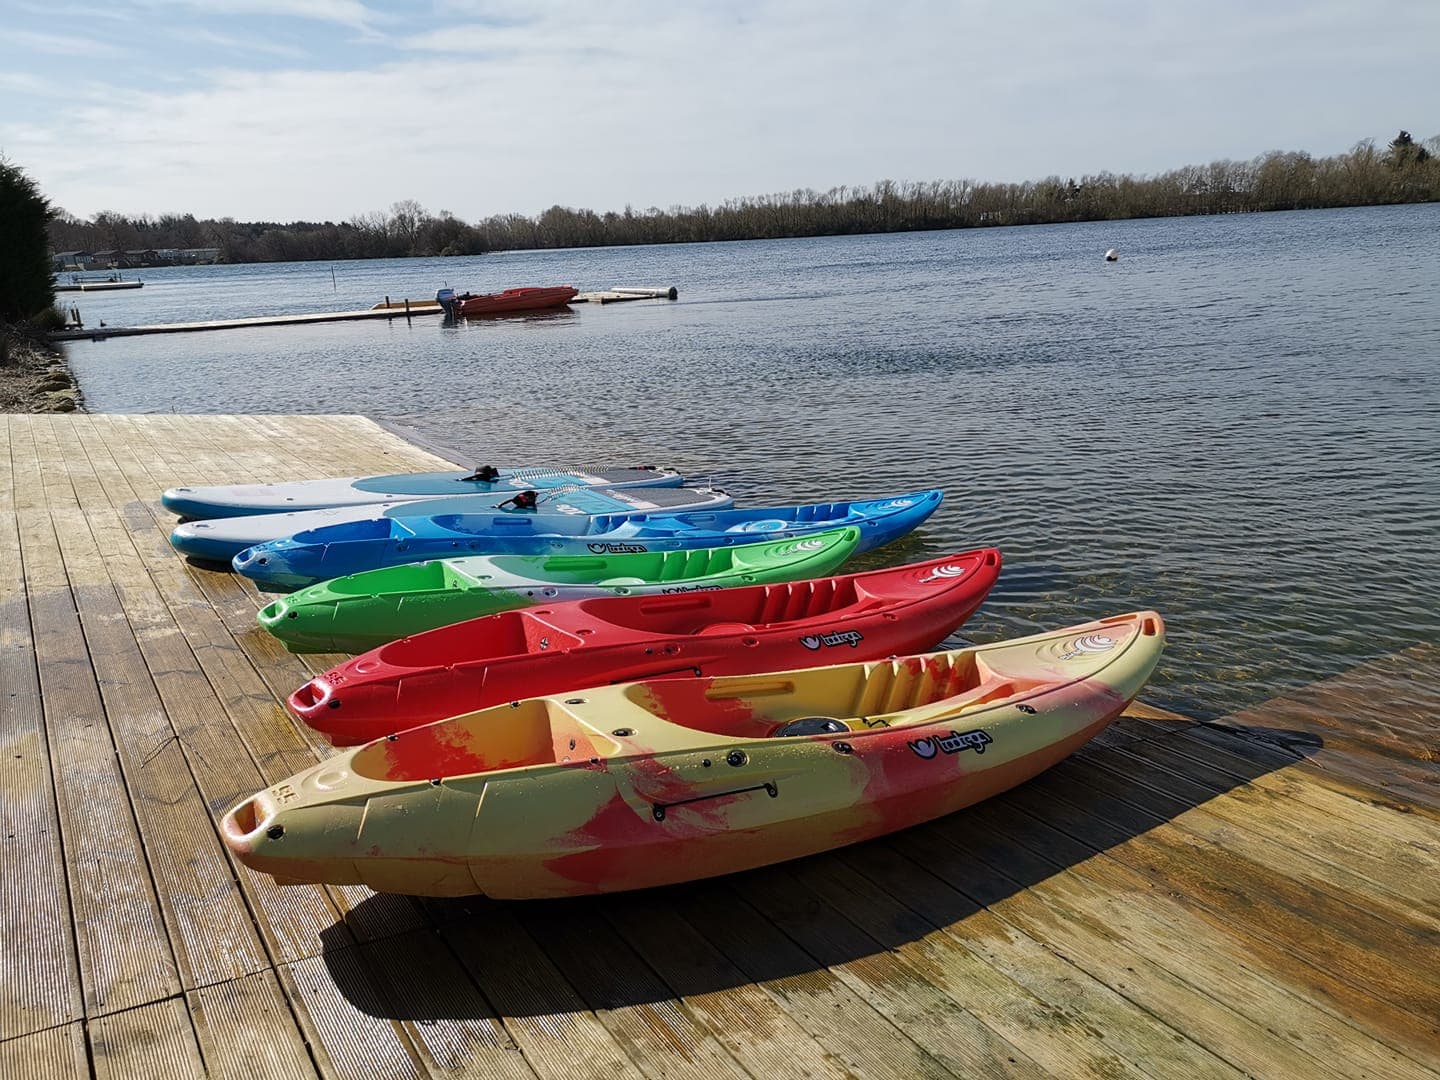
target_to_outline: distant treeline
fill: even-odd
[[[494,216],[470,225],[445,210],[434,216],[412,199],[344,222],[245,223],[174,214],[136,217],[104,212],[87,221],[59,211],[49,227],[52,251],[219,248],[221,261],[230,263],[473,254],[510,250],[820,236],[1440,201],[1440,135],[1421,145],[1404,130],[1382,150],[1366,139],[1347,153],[1317,159],[1304,152],[1273,152],[1247,162],[1221,161],[1146,177],[1102,173],[1077,179],[1054,177],[1022,183],[980,183],[966,180],[907,183],[884,181],[866,187],[841,187],[822,193],[809,190],[732,200],[716,206],[599,213],[555,206],[533,218],[515,214]]]

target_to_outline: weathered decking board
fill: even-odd
[[[599,900],[524,904],[379,897],[364,889],[279,888],[230,861],[213,823],[235,800],[312,762],[324,744],[288,716],[279,699],[328,660],[291,656],[253,626],[264,597],[247,581],[177,559],[157,494],[166,485],[434,468],[439,460],[359,417],[0,416],[0,933],[0,1076],[551,1077],[1129,1076],[1440,1077],[1440,648],[1423,645],[1209,725],[1139,707],[1098,741],[1029,785],[956,816],[871,844],[714,882]]]

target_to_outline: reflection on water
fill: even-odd
[[[978,642],[1149,605],[1163,611],[1171,647],[1147,697],[1155,703],[1210,717],[1422,641],[1436,641],[1440,590],[1440,376],[1440,263],[1430,253],[1440,207],[1427,206],[826,239],[513,254],[478,258],[341,263],[321,264],[145,271],[145,289],[84,299],[85,320],[121,324],[366,307],[386,296],[428,299],[442,283],[478,292],[531,284],[678,286],[679,302],[644,301],[442,326],[438,317],[83,342],[69,350],[89,406],[97,411],[360,412],[414,426],[471,462],[552,459],[670,464],[729,488],[744,505],[881,495],[943,485],[947,503],[919,534],[859,560],[861,569],[993,542],[1007,558],[1000,585],[963,635]]]

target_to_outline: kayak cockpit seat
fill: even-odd
[[[794,719],[782,724],[770,733],[772,737],[810,736],[848,732],[852,729],[843,721],[832,717],[816,716],[809,716]]]

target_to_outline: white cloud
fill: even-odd
[[[376,23],[385,21],[385,16],[378,14],[358,0],[135,0],[139,5],[151,8],[170,8],[189,9],[210,17],[239,16],[258,16],[268,18],[300,18],[314,21],[327,22],[359,29],[367,29]]]
[[[124,56],[130,51],[111,42],[78,34],[59,34],[13,29],[6,32],[6,44],[24,51],[31,51],[64,57],[85,58],[110,58]]]
[[[178,28],[170,31],[170,36],[180,41],[195,45],[210,45],[233,51],[242,51],[296,60],[305,58],[308,54],[303,48],[260,37],[242,37],[200,28]]]
[[[245,219],[346,218],[409,198],[472,220],[497,212],[534,213],[554,203],[600,210],[708,202],[802,187],[945,178],[1011,179],[1101,171],[1143,172],[1286,147],[1333,153],[1363,137],[1423,126],[1439,104],[1423,55],[1440,34],[1440,6],[1398,4],[1379,12],[1337,4],[1277,12],[1221,2],[1206,11],[1119,3],[1095,10],[1049,0],[1016,10],[979,3],[720,5],[666,9],[626,3],[536,9],[516,18],[513,8],[448,0],[441,20],[391,26],[394,37],[366,41],[393,59],[380,66],[341,71],[206,71],[203,84],[158,85],[152,73],[115,100],[79,99],[59,117],[0,116],[0,141],[56,201],[79,213],[184,211]],[[298,5],[340,24],[375,27],[395,15],[343,0]],[[221,0],[220,11],[256,13],[291,4],[287,0]],[[206,40],[258,43],[216,19],[199,30]],[[41,137],[46,126],[63,128],[64,138]],[[170,0],[200,10],[201,0]]]

